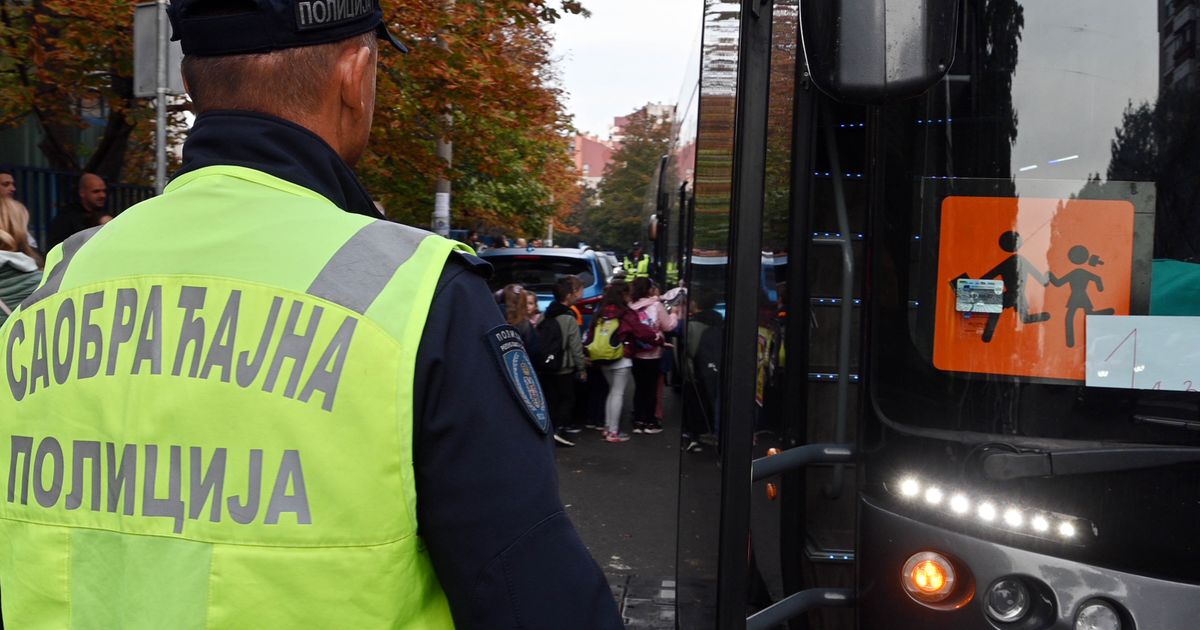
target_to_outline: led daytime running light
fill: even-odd
[[[894,483],[885,484],[888,490],[908,504],[942,512],[962,521],[972,521],[986,526],[1063,542],[1079,543],[1090,534],[1094,536],[1096,529],[1089,521],[1071,516],[1009,502],[1000,497],[972,493],[960,488],[954,488],[912,475],[907,475],[900,478]]]

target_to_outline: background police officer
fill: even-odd
[[[629,253],[624,260],[624,266],[628,280],[631,281],[638,278],[649,277],[649,257],[644,254],[643,248],[640,242],[634,242]]]
[[[545,403],[518,335],[500,319],[484,279],[491,268],[440,237],[383,221],[350,168],[367,146],[375,98],[376,37],[398,44],[387,32],[376,0],[173,0],[170,11],[176,39],[182,39],[185,79],[199,116],[184,148],[184,164],[164,195],[130,209],[105,226],[74,235],[48,256],[45,282],[0,331],[0,363],[8,367],[8,389],[0,399],[0,469],[13,491],[0,504],[0,545],[21,552],[0,557],[5,621],[13,628],[59,628],[81,623],[95,627],[616,628],[622,625],[607,583],[573,528],[559,499]]]

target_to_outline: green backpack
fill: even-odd
[[[592,361],[602,363],[613,362],[624,357],[624,346],[615,338],[621,322],[617,317],[612,319],[600,319],[593,331],[592,340],[587,344],[586,350]]]

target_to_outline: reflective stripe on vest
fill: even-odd
[[[440,273],[455,243],[411,228],[342,212],[317,194],[258,172],[234,167],[213,167],[182,176],[160,197],[131,208],[99,231],[71,238],[52,254],[46,281],[0,330],[0,362],[6,394],[0,397],[0,536],[11,553],[0,554],[5,623],[18,628],[453,628],[447,603],[417,533],[412,451],[413,381],[417,349]]]

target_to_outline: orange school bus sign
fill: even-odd
[[[941,203],[933,363],[943,371],[1081,381],[1085,379],[1086,315],[1130,315],[1135,262],[1135,204],[1127,200],[951,196],[945,197]]]

